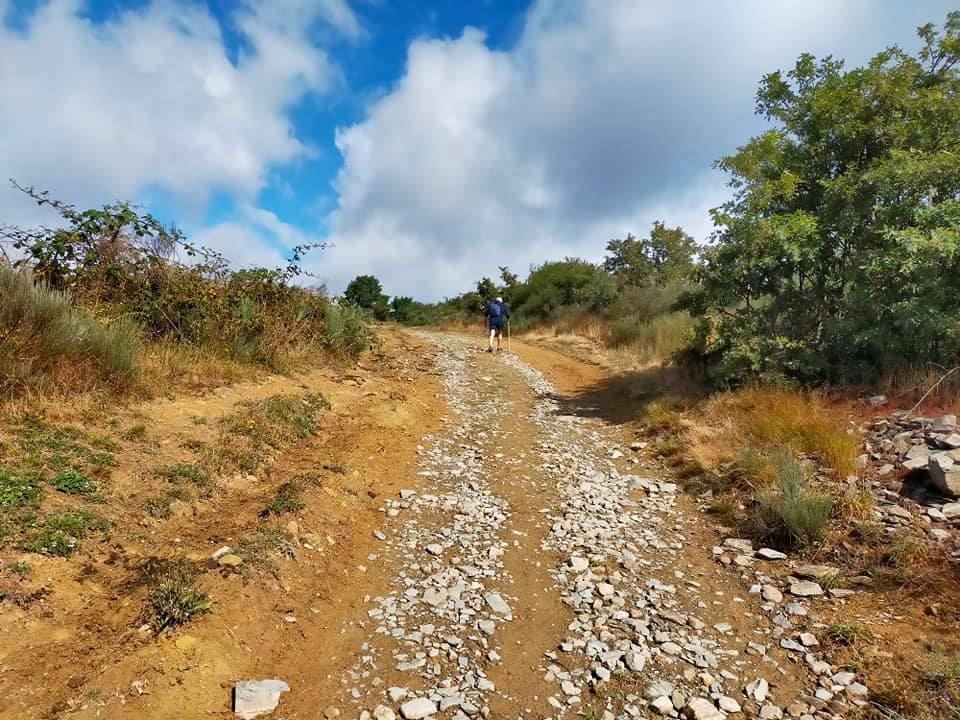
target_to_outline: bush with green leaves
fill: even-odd
[[[600,312],[614,301],[616,294],[616,283],[601,267],[587,261],[576,259],[567,259],[563,261],[546,263],[534,269],[524,284],[516,289],[514,312],[519,320],[548,320],[556,317],[562,309],[573,307],[593,312]]]
[[[734,198],[713,212],[718,231],[704,254],[699,289],[687,297],[684,304],[701,319],[695,349],[720,384],[761,376],[786,376],[804,381],[872,381],[894,367],[932,363],[954,366],[960,353],[960,129],[960,12],[951,12],[941,31],[929,24],[919,29],[922,47],[915,56],[895,47],[877,54],[865,66],[847,70],[840,60],[803,55],[789,73],[774,72],[763,79],[757,97],[757,111],[777,124],[717,164],[731,175]]]
[[[321,289],[311,290],[294,281],[304,274],[300,264],[305,253],[319,244],[294,247],[285,267],[233,270],[219,253],[192,245],[175,226],[167,226],[125,202],[84,211],[50,198],[47,193],[15,186],[60,215],[62,227],[56,229],[7,227],[0,230],[0,243],[13,247],[18,273],[7,267],[0,278],[0,364],[10,366],[0,377],[23,377],[63,360],[81,358],[93,364],[92,370],[112,375],[129,375],[134,370],[140,334],[148,341],[166,341],[185,344],[239,361],[283,369],[290,359],[303,359],[321,352],[353,355],[365,348],[366,332],[354,326],[364,318],[351,318],[344,337],[331,335],[331,329],[342,330],[339,314]]]

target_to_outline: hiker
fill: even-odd
[[[510,309],[503,301],[502,297],[498,296],[495,300],[488,305],[485,312],[486,324],[489,334],[489,342],[487,352],[492,353],[494,338],[497,340],[497,352],[501,352],[502,348],[502,336],[504,327],[510,317]]]

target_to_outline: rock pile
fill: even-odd
[[[888,504],[882,505],[884,523],[893,527],[922,523],[929,537],[936,542],[943,542],[951,538],[950,527],[960,527],[960,437],[956,416],[946,415],[937,418],[909,417],[904,413],[895,413],[889,417],[875,420],[868,427],[861,463],[865,466],[873,465],[877,479],[877,491]],[[922,502],[920,516],[898,504],[904,494],[909,494]],[[905,486],[899,486],[902,477]]]
[[[960,495],[960,433],[957,428],[957,418],[953,415],[945,415],[935,419],[919,417],[912,418],[903,413],[896,413],[889,417],[876,420],[872,423],[865,448],[869,459],[880,464],[878,475],[883,476],[891,474],[900,466],[907,471],[927,471],[932,487],[942,494],[955,497]]]

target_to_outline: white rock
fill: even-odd
[[[779,603],[783,601],[783,596],[781,592],[777,587],[768,584],[763,586],[762,591],[762,595],[763,599],[769,602]]]
[[[639,672],[644,669],[647,658],[645,653],[635,650],[631,650],[626,653],[624,660],[628,669],[633,672]]]
[[[855,673],[845,671],[844,672],[840,672],[832,676],[831,680],[835,685],[849,686],[855,679]]]
[[[741,712],[741,705],[735,700],[727,696],[721,696],[717,702],[719,708],[725,712],[730,713],[736,713]]]
[[[511,609],[499,593],[493,592],[484,593],[484,598],[487,603],[493,612],[499,615],[506,616],[511,615]]]
[[[688,701],[683,711],[684,716],[690,720],[723,720],[724,716],[710,701],[702,698],[694,698]]]
[[[770,560],[785,560],[788,556],[781,552],[768,548],[761,548],[756,553],[757,556],[763,559]]]
[[[664,716],[672,714],[674,711],[674,706],[670,697],[664,696],[660,696],[651,701],[650,706],[660,714]]]
[[[426,698],[416,698],[403,703],[400,708],[400,714],[406,720],[420,720],[438,712],[437,704]]]
[[[391,708],[384,705],[378,705],[373,711],[372,716],[374,720],[395,720],[396,716],[394,712]]]
[[[823,589],[819,584],[811,581],[802,581],[791,584],[790,589],[790,593],[795,596],[802,597],[810,597],[823,595]]]
[[[769,683],[763,678],[759,678],[750,683],[745,690],[745,694],[749,697],[751,697],[759,703],[763,703],[767,696],[769,689]]]
[[[281,694],[290,690],[286,682],[274,679],[255,681],[242,681],[237,683],[234,688],[233,703],[234,714],[246,720],[269,714],[277,707]]]

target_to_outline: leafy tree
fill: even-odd
[[[608,255],[604,261],[604,268],[610,273],[618,277],[624,284],[640,286],[648,283],[665,284],[688,277],[694,269],[694,255],[697,247],[695,241],[680,227],[670,228],[660,221],[655,221],[648,238],[640,239],[629,233],[626,239],[612,239],[607,246]]]
[[[417,304],[412,297],[404,296],[397,296],[392,299],[390,303],[390,317],[395,321],[401,323],[409,323],[413,318]]]
[[[727,381],[768,373],[808,380],[833,379],[870,380],[894,365],[927,362],[956,364],[960,343],[960,74],[960,12],[952,12],[941,31],[928,24],[917,30],[924,46],[915,57],[895,47],[880,52],[866,66],[847,71],[839,60],[802,55],[789,73],[774,72],[764,77],[757,95],[757,111],[776,125],[716,164],[731,174],[732,199],[714,212],[715,242],[704,252],[699,291],[686,297],[686,305],[702,319],[696,350],[710,362],[716,380]]]
[[[495,299],[499,292],[495,284],[491,279],[484,277],[477,284],[477,294],[481,299],[484,305]]]
[[[360,275],[350,282],[344,292],[344,300],[350,305],[370,310],[377,319],[386,319],[388,313],[387,296],[383,293],[380,281],[372,275]]]

